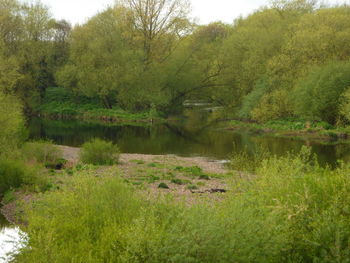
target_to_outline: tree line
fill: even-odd
[[[292,118],[314,121],[322,121],[342,125],[350,121],[350,94],[350,6],[345,4],[334,6],[322,4],[315,0],[274,0],[248,16],[238,18],[231,24],[217,22],[206,25],[197,25],[191,17],[189,0],[121,0],[91,18],[84,24],[73,27],[66,21],[58,21],[52,18],[48,8],[39,2],[32,4],[24,4],[16,0],[0,0],[0,87],[2,94],[19,98],[28,113],[34,112],[44,97],[46,88],[52,86],[59,86],[70,90],[75,94],[99,99],[105,108],[119,107],[133,113],[154,109],[166,113],[176,112],[188,98],[206,100],[224,107],[226,117],[264,122],[270,120]]]

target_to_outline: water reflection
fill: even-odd
[[[38,139],[43,138],[52,140],[58,144],[72,146],[80,146],[89,139],[96,137],[110,140],[118,144],[123,152],[128,153],[159,154],[174,154],[184,156],[201,156],[218,159],[228,159],[233,152],[245,149],[252,152],[256,146],[261,146],[267,149],[274,154],[281,155],[291,151],[298,152],[304,144],[311,146],[314,153],[317,153],[321,164],[335,164],[338,159],[348,161],[350,156],[350,145],[346,144],[328,145],[312,141],[306,141],[290,138],[277,138],[269,135],[253,134],[245,131],[237,132],[228,131],[221,129],[216,123],[211,121],[211,114],[203,111],[187,111],[183,120],[174,123],[148,126],[123,125],[111,124],[91,123],[76,121],[56,121],[50,120],[34,119],[29,123],[30,135],[31,139]]]

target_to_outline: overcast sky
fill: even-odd
[[[204,24],[220,20],[229,23],[233,22],[233,20],[241,15],[245,16],[262,6],[268,4],[270,0],[190,0],[192,3],[192,13],[199,23]],[[40,0],[45,4],[50,7],[51,11],[55,18],[60,19],[65,19],[69,21],[73,24],[85,22],[87,18],[91,17],[99,11],[104,9],[109,5],[113,4],[115,0]],[[326,2],[336,3],[345,1],[349,2],[350,0],[329,0]]]

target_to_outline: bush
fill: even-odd
[[[0,160],[0,196],[11,189],[21,187],[25,185],[32,187],[31,191],[32,190],[44,191],[48,182],[47,178],[43,174],[42,172],[38,170],[33,167],[26,165],[23,161],[15,160]]]
[[[117,145],[113,144],[112,142],[108,142],[100,139],[94,139],[89,142],[85,143],[82,147],[80,154],[80,159],[83,163],[97,165],[110,165],[117,164],[119,161],[120,151]]]
[[[41,163],[47,165],[54,165],[58,163],[62,158],[62,151],[50,141],[37,141],[33,142],[29,142],[24,144],[23,149],[24,156],[25,156],[27,160],[33,160],[39,163]]]

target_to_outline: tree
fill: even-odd
[[[70,88],[89,97],[98,97],[106,108],[111,108],[116,100],[121,88],[138,67],[137,62],[137,53],[130,49],[126,49],[126,42],[123,35],[122,16],[124,10],[117,8],[111,8],[94,17],[86,24],[78,27],[72,32],[70,48],[70,55],[68,64],[57,74],[58,83],[67,88]]]
[[[2,155],[10,152],[17,147],[20,141],[23,136],[24,124],[24,120],[22,114],[22,108],[20,104],[16,98],[11,95],[7,95],[0,91],[0,123],[1,127],[0,132],[0,155]]]
[[[296,114],[304,117],[310,120],[320,120],[335,124],[341,117],[341,107],[343,100],[343,95],[350,86],[350,62],[340,62],[338,61],[329,63],[324,66],[320,66],[313,69],[309,74],[306,80],[301,81],[295,92],[296,110]]]
[[[116,2],[129,10],[130,10],[132,25],[134,30],[139,33],[143,49],[145,66],[151,63],[154,59],[159,62],[164,60],[173,50],[176,46],[176,41],[180,38],[189,33],[191,29],[191,25],[188,18],[190,7],[188,0],[122,0]]]

